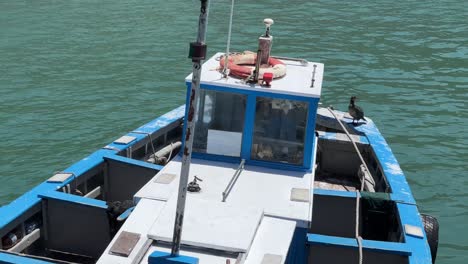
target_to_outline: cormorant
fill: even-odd
[[[355,122],[355,120],[358,121],[361,119],[367,121],[364,117],[364,112],[362,108],[356,105],[355,106],[355,101],[357,98],[356,96],[352,96],[350,99],[350,103],[348,107],[348,112],[353,119],[353,125]]]

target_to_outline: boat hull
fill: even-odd
[[[109,203],[117,201],[130,201],[137,204],[133,196],[165,166],[146,162],[156,152],[173,142],[181,140],[185,107],[181,106],[151,121],[63,170],[64,175],[47,180],[7,205],[0,208],[0,231],[1,243],[0,262],[13,263],[50,263],[64,261],[83,263],[94,263],[108,253],[105,249],[109,247],[123,222],[116,221],[116,217],[110,214]],[[421,217],[405,176],[390,148],[372,120],[352,125],[352,119],[341,112],[335,112],[353,134],[353,139],[364,153],[374,175],[376,192],[365,197],[357,197],[357,183],[342,181],[349,171],[355,172],[359,166],[349,138],[341,130],[337,121],[326,109],[319,109],[316,120],[319,133],[318,141],[316,181],[314,187],[314,205],[311,213],[312,221],[309,227],[297,227],[294,233],[287,258],[287,263],[342,263],[359,257],[360,245],[367,263],[431,263],[431,253]],[[363,237],[362,245],[355,239],[356,207],[357,201],[365,212],[360,214],[360,227]],[[143,257],[150,246],[147,240],[142,240],[138,246],[144,251],[132,257],[134,261]],[[422,231],[420,236],[408,230],[411,228]],[[377,206],[369,201],[380,201]],[[382,221],[389,222],[382,226]]]

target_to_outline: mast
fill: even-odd
[[[175,256],[179,255],[185,207],[188,181],[190,166],[194,134],[195,109],[197,108],[199,94],[201,72],[202,68],[202,62],[205,58],[206,54],[206,44],[205,44],[207,25],[208,11],[208,0],[201,0],[200,16],[199,17],[197,41],[190,43],[189,59],[191,57],[193,64],[193,70],[190,94],[190,98],[188,107],[187,124],[185,132],[185,143],[183,151],[181,171],[179,186],[175,220],[174,227],[171,254]]]

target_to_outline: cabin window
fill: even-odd
[[[308,104],[304,102],[292,100],[267,98],[265,97],[257,97],[255,121],[253,141],[251,156],[252,159],[276,162],[280,162],[297,165],[303,165],[304,146],[308,108]]]
[[[247,96],[238,94],[206,90],[201,90],[198,104],[194,143],[193,148],[195,152],[221,155],[239,157],[242,143],[242,134],[244,126],[244,120]]]

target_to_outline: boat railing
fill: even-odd
[[[228,184],[222,194],[222,202],[225,202],[228,196],[234,185],[244,168],[245,162],[245,161],[243,158],[238,168],[235,172],[233,176]]]

